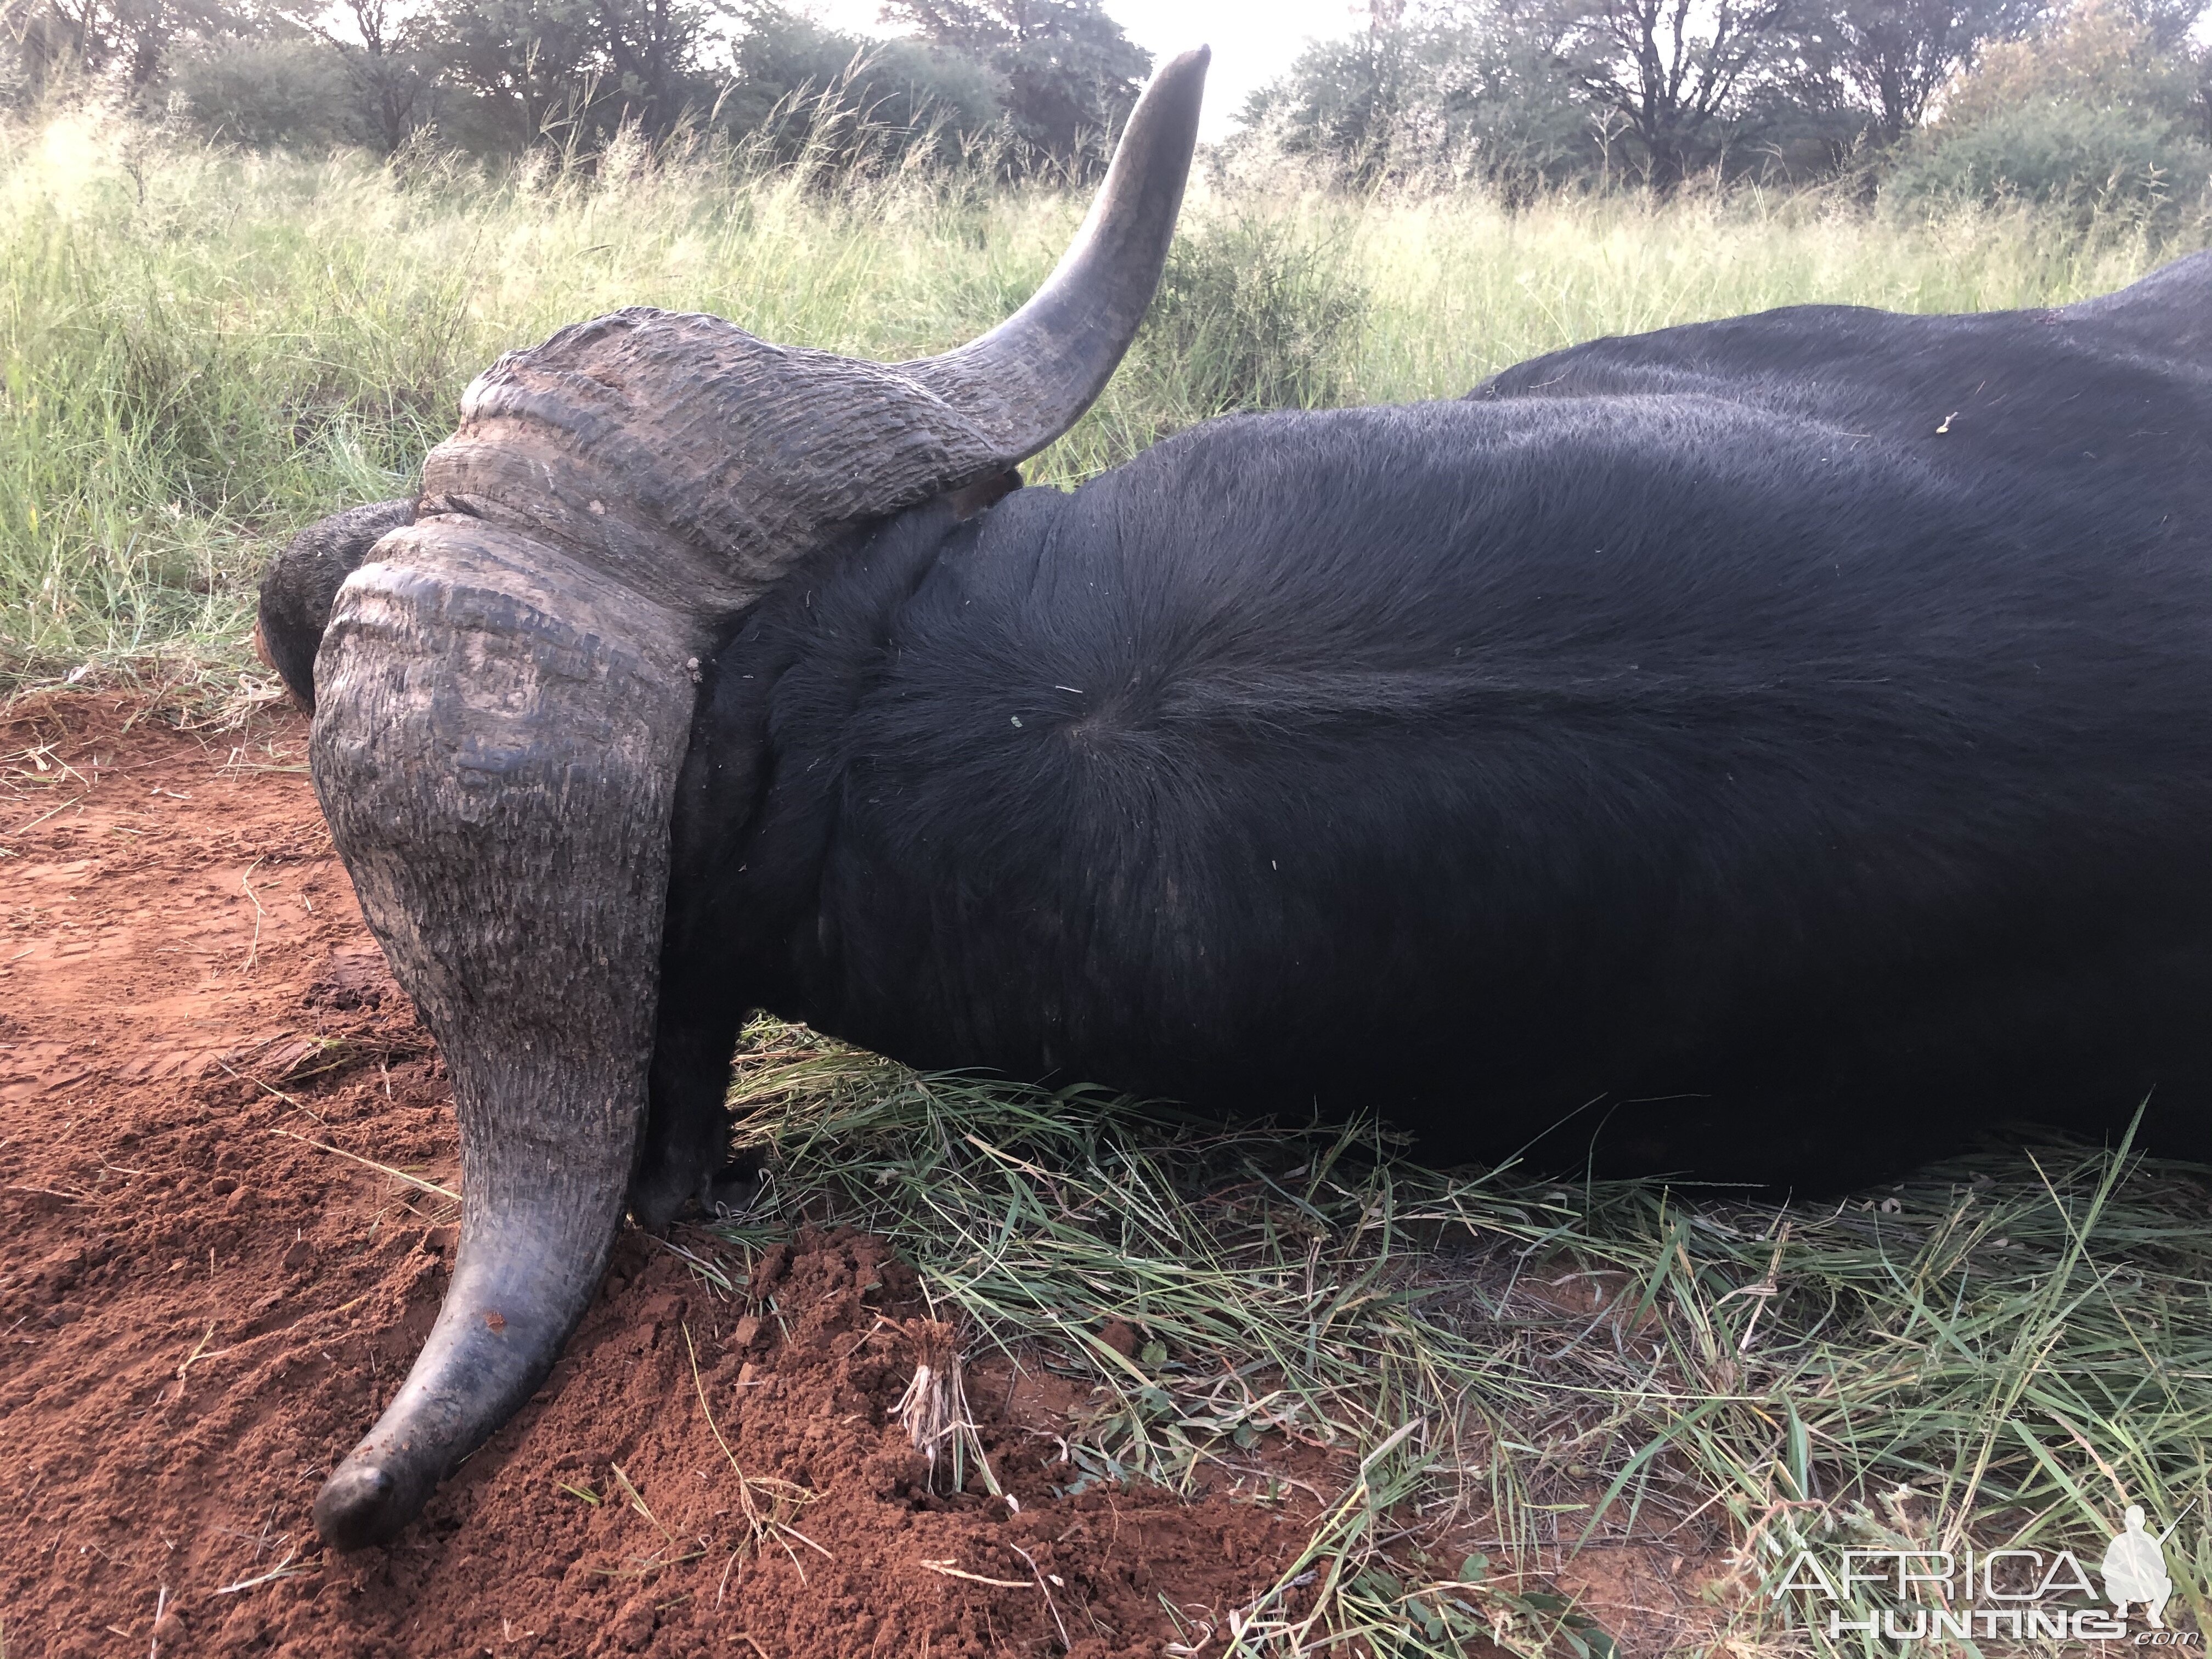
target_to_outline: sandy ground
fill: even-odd
[[[1057,1496],[1048,1437],[1056,1378],[980,1371],[971,1379],[985,1442],[1016,1503],[943,1490],[890,1416],[932,1328],[911,1271],[866,1237],[808,1232],[759,1261],[737,1295],[717,1291],[657,1241],[627,1233],[607,1285],[545,1390],[449,1483],[395,1547],[337,1558],[321,1551],[307,1518],[316,1486],[393,1393],[439,1302],[454,1239],[457,1139],[442,1066],[365,933],[307,784],[301,720],[270,715],[244,736],[185,732],[124,698],[71,695],[20,708],[0,734],[0,1639],[13,1656],[590,1654],[1158,1654],[1176,1635],[1163,1595],[1199,1627],[1267,1587],[1304,1538],[1299,1517],[1222,1498],[1115,1491]]]
[[[440,1303],[455,1237],[458,1140],[443,1066],[365,930],[307,782],[301,717],[266,712],[243,732],[193,732],[129,697],[69,693],[21,705],[0,723],[0,1656],[669,1655],[1127,1655],[1224,1651],[1229,1614],[1274,1582],[1306,1540],[1319,1498],[1353,1477],[1301,1462],[1284,1507],[1106,1488],[1066,1496],[1052,1439],[1084,1399],[1079,1383],[997,1359],[970,1369],[969,1398],[1011,1503],[933,1475],[893,1417],[920,1358],[943,1349],[909,1268],[867,1237],[804,1230],[721,1289],[659,1241],[626,1232],[606,1285],[544,1390],[449,1482],[395,1547],[340,1557],[324,1553],[307,1519],[317,1486],[394,1393]],[[1705,1564],[1635,1547],[1583,1552],[1558,1577],[1636,1653],[1678,1648]],[[729,1255],[720,1242],[679,1228],[670,1242]]]

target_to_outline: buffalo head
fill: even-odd
[[[310,760],[316,790],[372,929],[440,1042],[453,1074],[463,1146],[464,1212],[455,1271],[436,1322],[401,1392],[319,1494],[315,1524],[339,1548],[388,1540],[417,1512],[442,1475],[504,1422],[543,1381],[595,1291],[624,1211],[660,1225],[697,1187],[696,1175],[641,1164],[668,872],[672,799],[690,729],[699,667],[734,618],[802,558],[872,521],[947,494],[984,497],[1009,470],[1068,429],[1097,395],[1135,334],[1169,246],[1193,148],[1207,54],[1202,48],[1163,67],[1135,109],[1092,212],[1048,283],[1006,323],[945,356],[890,366],[768,343],[719,319],[635,307],[569,327],[495,364],[465,393],[459,429],[427,458],[419,499],[338,514],[296,541],[268,580],[262,620],[276,665],[315,708]]]

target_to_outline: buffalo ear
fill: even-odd
[[[317,521],[295,535],[269,568],[261,585],[253,641],[256,655],[277,673],[294,698],[310,711],[314,708],[314,662],[340,586],[386,533],[415,522],[416,504],[411,498],[358,506]]]
[[[1007,495],[1021,488],[1023,482],[1018,468],[1011,467],[951,493],[947,498],[956,522],[964,520],[988,508]]]

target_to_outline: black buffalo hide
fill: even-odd
[[[1380,1112],[1442,1157],[1532,1150],[1540,1164],[1831,1188],[1913,1163],[2009,1117],[2115,1133],[2148,1095],[2152,1144],[2196,1152],[2212,1125],[2212,257],[2201,255],[2121,295],[2064,312],[1933,318],[1810,307],[1584,346],[1509,370],[1462,402],[1225,419],[1190,430],[1073,494],[1028,489],[966,523],[926,507],[820,556],[749,616],[708,667],[678,805],[653,1137],[708,1134],[738,1019],[763,1006],[915,1063],[1097,1085],[1238,1112]]]

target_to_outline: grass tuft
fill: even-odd
[[[1602,1655],[1615,1638],[1571,1591],[1602,1559],[1641,1553],[1682,1583],[1674,1605],[1649,1608],[1637,1643],[1751,1654],[1841,1651],[1775,1591],[1799,1549],[2065,1547],[2094,1563],[2130,1502],[2169,1521],[2212,1498],[2212,1246],[2204,1172],[2112,1149],[2033,1139],[1936,1165],[1884,1190],[1838,1201],[1770,1202],[1648,1182],[1560,1185],[1506,1170],[1430,1170],[1381,1133],[1200,1126],[1080,1091],[1057,1094],[906,1069],[768,1021],[751,1028],[733,1097],[739,1144],[769,1158],[769,1212],[722,1226],[733,1245],[763,1249],[802,1218],[880,1232],[917,1263],[944,1318],[1092,1390],[1063,1447],[1070,1485],[1127,1480],[1267,1498],[1305,1480],[1322,1515],[1306,1554],[1249,1607],[1224,1611],[1239,1652],[1289,1655],[1356,1638],[1372,1654],[1455,1654],[1476,1636],[1520,1653]],[[2178,1600],[2203,1617],[2207,1561],[2187,1526],[2167,1546]],[[1102,1339],[1110,1321],[1138,1328],[1134,1358]]]

